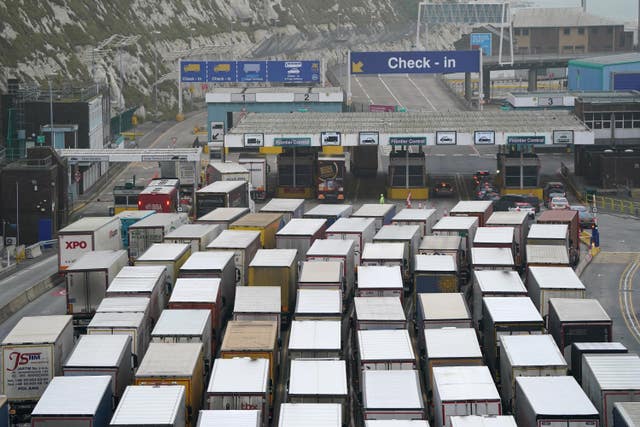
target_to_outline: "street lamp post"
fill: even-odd
[[[54,129],[53,120],[53,102],[52,91],[51,76],[50,74],[47,78],[49,87],[50,109],[50,127],[51,147],[55,149],[54,138],[54,132],[53,127]]]
[[[154,73],[155,77],[154,88],[154,114],[157,118],[158,112],[158,101],[157,96],[158,74],[158,58],[157,49],[154,45]],[[155,30],[151,32],[154,36],[160,35],[162,32]]]

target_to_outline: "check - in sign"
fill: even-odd
[[[427,145],[427,137],[421,137],[409,136],[407,137],[389,137],[389,145],[401,145],[418,146],[422,146]]]
[[[381,52],[351,52],[351,74],[407,74],[442,73],[479,72],[479,50],[473,51],[421,51]]]

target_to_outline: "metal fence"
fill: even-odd
[[[615,198],[595,195],[595,203],[598,210],[635,216],[640,218],[640,202],[629,200]],[[592,203],[594,199],[594,195],[584,191],[582,194],[582,200]]]

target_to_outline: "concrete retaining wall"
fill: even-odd
[[[31,287],[4,304],[5,305],[0,306],[0,324],[6,320],[28,304],[38,298],[46,292],[64,281],[63,277],[57,273],[41,281],[36,283]]]

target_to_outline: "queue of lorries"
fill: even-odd
[[[186,214],[128,211],[114,217],[84,218],[60,231],[60,272],[66,276],[67,315],[24,317],[2,342],[2,387],[14,421],[30,421],[32,426],[323,426],[430,426],[445,427],[494,426],[639,426],[640,401],[640,358],[612,339],[612,321],[597,300],[586,298],[586,288],[572,268],[572,253],[578,241],[576,211],[558,211],[533,223],[527,212],[493,212],[491,201],[461,201],[445,216],[433,209],[404,209],[397,212],[395,204],[366,204],[354,211],[351,205],[321,205],[305,212],[303,199],[273,199],[255,214],[245,207],[218,208],[189,223]]]

